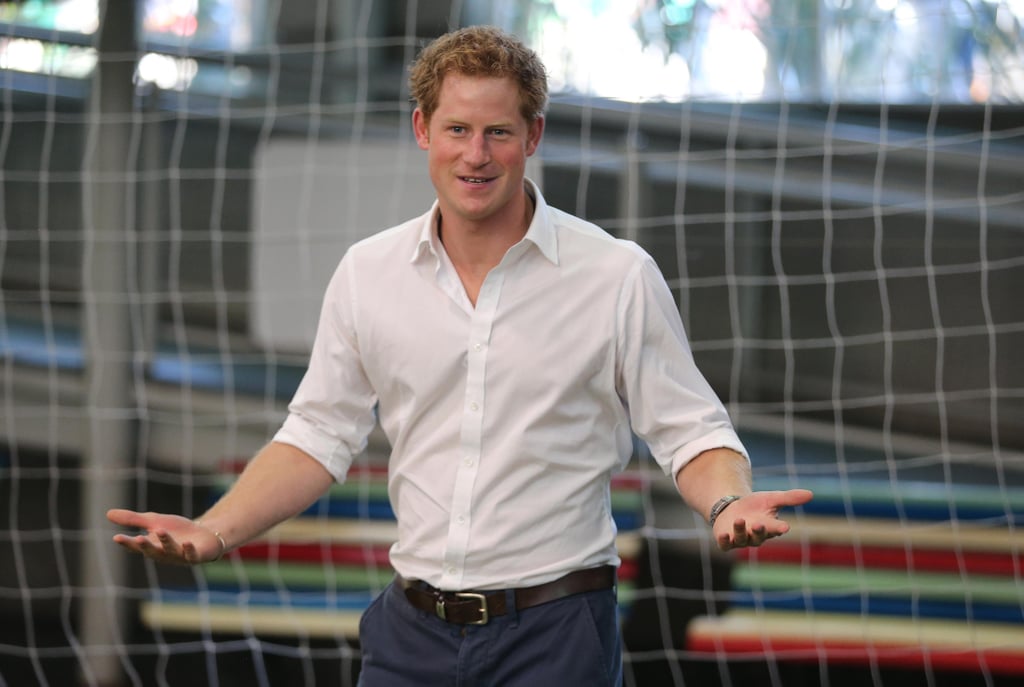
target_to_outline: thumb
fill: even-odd
[[[141,527],[144,520],[143,515],[135,511],[118,508],[114,508],[107,511],[106,516],[111,523],[125,527]]]
[[[813,499],[813,492],[806,489],[793,489],[779,492],[777,493],[776,505],[780,507],[787,506],[797,506],[805,504],[809,502]]]

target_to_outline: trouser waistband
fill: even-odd
[[[508,611],[506,590],[446,592],[416,580],[408,580],[398,575],[395,582],[413,606],[454,624],[486,624],[490,618],[504,616]],[[553,581],[534,586],[512,589],[516,610],[521,610],[539,605],[575,594],[612,588],[616,583],[616,568],[611,565],[575,571]]]

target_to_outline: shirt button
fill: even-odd
[[[474,412],[479,410],[479,407],[477,403],[474,402],[470,404],[470,410],[474,411]]]
[[[464,458],[464,465],[468,467],[471,467],[474,463],[474,459],[468,456]]]
[[[449,568],[448,566],[447,573],[450,575],[455,575],[457,571],[455,567],[454,566],[450,566]]]
[[[474,344],[473,349],[476,351],[481,351],[483,347],[481,343],[478,343]]]
[[[457,523],[461,525],[465,523],[466,519],[464,516],[458,516],[457,519]]]

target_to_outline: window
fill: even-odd
[[[500,23],[526,37],[543,58],[551,73],[553,90],[600,96],[630,101],[695,99],[741,101],[932,103],[1024,102],[1024,0],[642,0],[531,0],[494,14]]]
[[[140,56],[138,74],[140,79],[154,82],[166,89],[187,89],[200,72],[200,64],[191,54],[200,53],[209,61],[221,63],[226,55],[235,55],[263,49],[267,43],[264,19],[266,12],[262,0],[138,0],[138,33],[142,47],[151,51]],[[23,0],[0,4],[0,68],[14,72],[81,79],[90,77],[98,59],[93,45],[99,24],[99,0]],[[217,75],[210,89],[218,91],[226,77]],[[206,67],[219,75],[224,71],[217,63]]]

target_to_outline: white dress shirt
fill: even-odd
[[[398,539],[391,549],[391,563],[403,577],[420,579],[445,590],[491,589],[539,584],[580,568],[618,563],[609,491],[611,477],[625,467],[633,451],[631,430],[646,441],[659,464],[672,476],[701,451],[725,446],[747,455],[719,400],[695,366],[674,299],[653,259],[632,242],[615,239],[594,225],[550,207],[530,181],[536,205],[529,231],[487,276],[473,307],[436,233],[437,204],[424,215],[355,244],[344,256],[328,286],[309,366],[275,440],[297,446],[321,462],[338,481],[342,481],[377,419],[391,444],[388,491],[398,522]]]

